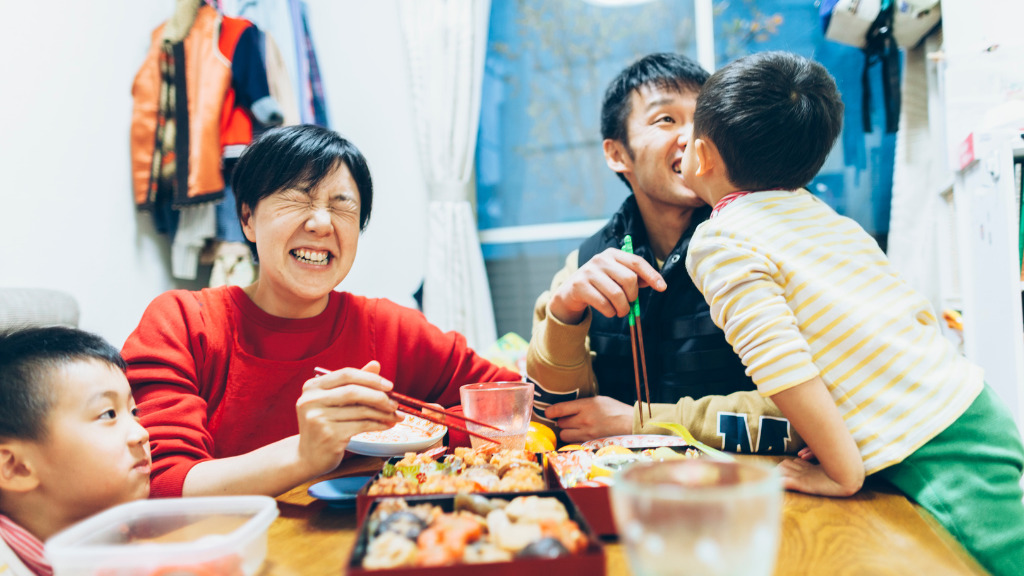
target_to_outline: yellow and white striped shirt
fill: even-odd
[[[756,192],[738,198],[697,228],[688,248],[687,269],[710,305],[712,317],[742,360],[762,395],[769,396],[821,375],[860,450],[868,475],[902,460],[955,421],[966,410],[983,388],[983,370],[965,359],[941,333],[930,303],[900,278],[874,240],[853,221],[840,215],[805,190]]]

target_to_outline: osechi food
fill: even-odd
[[[609,486],[615,472],[635,462],[644,461],[659,461],[692,458],[700,458],[700,452],[692,447],[678,448],[664,447],[641,449],[632,449],[618,445],[609,445],[596,450],[578,450],[548,454],[548,460],[561,485],[565,488],[596,486]]]
[[[588,540],[561,502],[554,497],[522,496],[509,500],[464,494],[454,497],[454,512],[444,512],[440,506],[427,503],[411,506],[403,499],[383,499],[369,518],[366,525],[369,541],[362,563],[363,568],[374,569],[414,566],[442,566],[461,563],[478,563],[501,562],[526,558],[552,558],[579,553],[587,547]]]
[[[368,489],[369,496],[487,492],[520,492],[541,490],[545,488],[542,466],[538,463],[535,453],[522,450],[499,450],[488,447],[473,449],[460,447],[440,460],[436,460],[428,453],[423,454],[407,453],[403,459],[394,464],[388,463]]]

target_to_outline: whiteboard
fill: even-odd
[[[1022,323],[1020,269],[1018,241],[1019,212],[1015,207],[1017,202],[1013,176],[1013,141],[998,135],[976,134],[975,147],[977,160],[959,173],[954,189],[961,260],[961,284],[964,301],[964,354],[984,369],[986,381],[1008,405],[1020,428],[1024,430],[1024,327]]]

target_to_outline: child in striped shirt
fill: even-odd
[[[698,96],[692,139],[680,162],[683,182],[714,208],[711,218],[695,230],[685,265],[710,306],[712,317],[742,360],[761,394],[771,397],[809,446],[799,457],[779,464],[787,489],[829,496],[849,496],[859,491],[866,475],[877,474],[923,506],[994,574],[1024,574],[1024,507],[1020,483],[1024,457],[1020,434],[1007,408],[984,382],[982,370],[962,356],[941,333],[930,303],[902,280],[873,239],[851,220],[840,216],[803,188],[817,174],[841,130],[843,105],[833,79],[821,65],[790,53],[764,52],[739,59],[713,74]]]
[[[4,576],[51,576],[54,570],[44,556],[44,541],[57,532],[85,518],[117,504],[148,497],[151,464],[148,432],[138,422],[134,400],[125,374],[126,365],[119,352],[99,336],[68,327],[38,327],[0,333],[0,573]]]

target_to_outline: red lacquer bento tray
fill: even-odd
[[[533,492],[479,494],[487,498],[499,498],[509,500],[521,496],[536,496],[556,498],[565,506],[570,518],[576,522],[587,539],[586,548],[580,553],[553,558],[540,558],[520,559],[504,562],[497,562],[424,567],[408,567],[384,569],[366,569],[361,566],[369,544],[368,523],[362,522],[350,558],[346,573],[352,576],[368,576],[376,574],[391,576],[515,576],[526,574],[556,574],[560,576],[606,576],[605,553],[597,537],[588,524],[585,517],[563,490]],[[436,504],[446,511],[453,511],[455,496],[420,495],[404,497],[410,506],[425,503]],[[394,497],[383,496],[371,502],[368,512],[372,513],[381,499]]]
[[[561,479],[550,458],[547,461],[546,472],[548,485],[553,489],[564,489],[567,495],[578,508],[586,519],[588,524],[597,536],[604,538],[617,536],[617,532],[611,507],[609,490],[608,486],[580,486],[568,488],[563,485]],[[567,455],[572,453],[555,453],[554,458]]]
[[[617,530],[612,510],[609,485],[586,482],[581,485],[575,485],[571,479],[563,476],[563,469],[567,468],[572,469],[572,464],[577,460],[584,468],[589,468],[593,459],[593,451],[571,451],[548,454],[546,470],[547,480],[550,489],[565,489],[566,493],[583,514],[594,533],[602,538],[617,537]],[[678,453],[687,452],[687,445],[679,438],[670,438],[670,442],[662,443],[659,437],[644,438],[640,441],[630,442],[617,441],[622,438],[630,439],[634,436],[602,439],[583,444],[589,449],[597,449],[611,445],[621,446],[639,453],[642,449],[667,447]],[[582,474],[585,478],[587,470],[577,470],[577,475]]]

